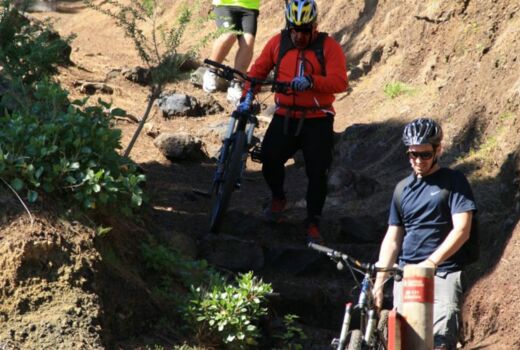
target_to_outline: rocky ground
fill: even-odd
[[[366,260],[375,260],[379,239],[384,231],[388,204],[394,184],[409,171],[399,140],[401,126],[416,116],[427,115],[438,118],[444,126],[447,141],[443,164],[461,169],[470,179],[478,202],[483,251],[481,261],[469,269],[471,281],[464,308],[464,349],[517,349],[520,345],[517,296],[518,186],[518,110],[520,101],[518,29],[520,25],[520,5],[515,1],[396,1],[320,0],[320,27],[339,40],[348,58],[352,91],[337,96],[335,129],[337,142],[323,229],[328,244]],[[33,208],[34,223],[7,192],[1,196],[6,211],[0,229],[2,303],[0,309],[4,321],[0,331],[0,341],[9,348],[40,349],[138,348],[140,344],[175,344],[169,334],[154,334],[149,325],[159,319],[163,306],[155,301],[135,264],[140,241],[150,232],[188,256],[204,258],[222,268],[237,271],[254,270],[273,285],[281,297],[273,303],[277,311],[299,314],[310,333],[309,348],[320,349],[340,323],[341,305],[350,294],[350,281],[327,261],[304,247],[302,219],[304,214],[305,176],[299,158],[289,164],[287,191],[290,204],[286,223],[275,228],[262,222],[259,211],[269,196],[256,163],[249,163],[242,190],[234,195],[221,237],[215,241],[205,240],[210,200],[194,194],[194,189],[208,190],[213,170],[211,158],[219,144],[219,129],[231,110],[223,92],[208,96],[188,81],[168,85],[168,91],[188,95],[198,100],[203,111],[166,117],[157,107],[130,156],[146,171],[150,201],[142,223],[134,224],[111,218],[112,232],[102,238],[79,222],[70,222],[41,208]],[[53,3],[53,11],[34,14],[37,18],[51,17],[61,35],[76,33],[71,58],[75,66],[60,70],[59,80],[76,97],[103,98],[128,111],[129,115],[115,125],[123,131],[122,145],[126,147],[146,106],[147,88],[125,78],[140,64],[131,44],[109,18],[84,7],[79,1]],[[180,133],[201,146],[192,160],[167,159],[159,147],[162,136]],[[266,41],[283,23],[280,0],[267,0],[262,3],[256,55]],[[406,86],[406,92],[392,99],[384,87],[393,82]],[[160,16],[163,22],[173,21],[177,2],[170,1]],[[194,39],[214,26],[211,22],[191,34]],[[272,97],[264,92],[260,100],[269,106]],[[258,136],[268,125],[263,121]],[[209,47],[200,52],[204,58]]]

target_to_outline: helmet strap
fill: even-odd
[[[432,164],[429,170],[431,171],[434,166],[438,163],[438,158],[437,153],[438,145],[436,146],[432,145],[433,147],[434,157],[432,163]]]

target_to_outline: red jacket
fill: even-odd
[[[275,102],[277,106],[276,113],[285,116],[288,112],[285,106],[308,107],[305,118],[324,117],[327,113],[336,114],[332,105],[335,99],[334,94],[346,91],[348,84],[346,69],[346,58],[340,45],[332,37],[327,37],[324,42],[323,51],[325,63],[326,76],[322,75],[320,63],[314,51],[310,49],[300,50],[295,48],[288,51],[281,60],[277,80],[281,81],[290,82],[297,74],[298,56],[302,50],[306,62],[304,75],[311,75],[313,82],[313,88],[302,92],[293,92],[289,95],[279,93],[275,93]],[[281,33],[270,39],[263,49],[260,55],[256,60],[248,73],[249,76],[261,79],[265,79],[277,62],[280,45]],[[303,111],[289,111],[291,117],[301,118]]]

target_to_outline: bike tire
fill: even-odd
[[[388,339],[388,322],[389,310],[381,310],[377,327],[377,334],[375,350],[385,350],[387,349]]]
[[[236,132],[233,143],[230,147],[230,152],[227,161],[225,162],[223,175],[224,181],[217,187],[212,207],[210,223],[210,232],[215,234],[219,233],[223,218],[228,208],[231,196],[242,169],[242,158],[245,151],[246,153],[246,141],[247,137],[244,131],[240,130]]]
[[[347,350],[362,350],[363,348],[363,335],[361,331],[361,330],[356,329],[351,332],[350,337],[347,348]]]

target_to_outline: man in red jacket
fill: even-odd
[[[276,111],[266,133],[262,146],[263,175],[272,193],[272,201],[265,211],[266,218],[274,222],[279,221],[286,204],[286,199],[284,190],[285,164],[298,149],[302,149],[308,179],[306,232],[308,241],[317,242],[322,241],[319,231],[319,221],[327,192],[327,174],[332,160],[333,138],[333,120],[335,113],[332,103],[335,99],[334,94],[345,91],[348,86],[346,71],[346,58],[340,45],[325,33],[319,33],[317,29],[317,6],[314,0],[290,0],[287,5],[285,12],[287,28],[269,40],[249,72],[250,76],[262,79],[267,77],[269,73],[275,66],[275,78],[279,81],[290,82],[292,92],[288,94],[275,93]]]

